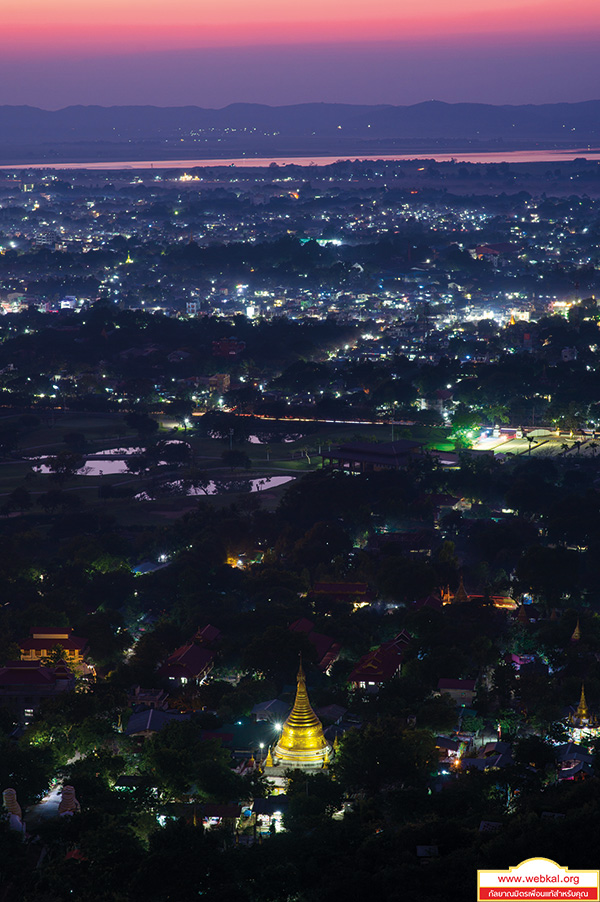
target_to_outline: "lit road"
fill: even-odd
[[[62,786],[59,784],[53,788],[42,798],[40,802],[28,809],[25,815],[25,819],[28,830],[30,830],[44,820],[58,816],[58,808],[61,800]]]

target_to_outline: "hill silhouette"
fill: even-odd
[[[0,157],[9,162],[51,159],[141,159],[151,153],[155,159],[168,159],[183,153],[200,157],[229,156],[246,152],[250,154],[357,153],[391,152],[406,148],[447,149],[494,145],[517,147],[580,147],[600,145],[600,99],[585,102],[519,106],[429,101],[409,106],[310,103],[275,107],[257,104],[234,104],[218,110],[191,106],[173,107],[133,106],[70,106],[53,112],[28,106],[0,106]]]

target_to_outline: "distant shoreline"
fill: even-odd
[[[600,162],[600,148],[586,148],[558,150],[508,150],[469,152],[446,152],[432,151],[371,154],[351,153],[302,156],[298,155],[278,155],[258,157],[202,158],[138,160],[108,160],[12,162],[0,164],[1,171],[50,169],[57,170],[97,170],[102,171],[166,169],[186,169],[229,167],[252,168],[266,168],[274,164],[278,166],[324,166],[345,161],[409,161],[432,160],[439,163],[446,162],[483,164],[504,163],[565,163],[584,158],[590,162]]]

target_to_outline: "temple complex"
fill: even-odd
[[[322,724],[310,705],[303,668],[300,663],[297,679],[297,689],[293,709],[283,725],[279,740],[273,750],[269,749],[265,765],[267,777],[273,773],[273,768],[294,768],[311,769],[322,768],[329,763],[332,750],[324,736]]]
[[[488,603],[499,609],[514,611],[518,608],[517,604],[511,596],[505,595],[486,595],[467,592],[462,574],[459,580],[459,586],[455,592],[451,592],[449,586],[440,590],[440,594],[442,605],[455,604],[461,604],[471,602]],[[526,612],[523,610],[523,616],[526,617]],[[529,622],[527,618],[525,622]]]

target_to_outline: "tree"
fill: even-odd
[[[113,685],[101,683],[90,686],[87,691],[64,692],[53,698],[45,700],[36,713],[25,735],[25,740],[35,746],[50,746],[64,763],[77,752],[83,754],[101,747],[108,741],[115,738],[117,734],[120,715],[126,704],[126,695]]]
[[[49,470],[53,479],[61,485],[66,481],[73,478],[78,471],[84,466],[84,462],[80,454],[74,451],[65,450],[52,457],[46,459],[45,463]]]
[[[98,665],[105,667],[115,666],[121,659],[124,652],[132,643],[132,638],[129,632],[123,628],[123,618],[115,609],[98,610],[86,619],[85,630],[89,644],[91,658]]]
[[[349,792],[363,791],[375,795],[387,786],[420,785],[432,771],[437,763],[435,744],[432,734],[425,730],[407,730],[399,719],[387,716],[367,725],[360,731],[352,730],[344,734],[340,750],[334,759],[333,772],[342,787]]]
[[[231,770],[229,753],[222,748],[220,741],[213,739],[202,739],[202,726],[192,720],[171,722],[143,747],[144,767],[156,782],[159,789],[166,797],[181,798],[186,796],[223,801],[237,797],[243,787],[240,778]]]
[[[534,735],[530,735],[520,739],[514,744],[513,755],[515,762],[524,766],[531,766],[537,769],[542,770],[550,768],[556,764],[556,755],[554,747],[539,737]]]
[[[423,597],[432,591],[438,582],[436,571],[431,563],[401,554],[391,554],[381,561],[376,577],[378,587],[385,596],[392,599],[413,602],[418,598]]]
[[[218,830],[205,831],[201,825],[193,825],[182,819],[167,821],[164,827],[156,829],[150,834],[147,858],[135,877],[135,899],[155,899],[160,902],[176,899],[180,902],[190,902],[205,894],[212,895],[217,882],[219,895],[231,889],[234,897],[244,900],[244,895],[239,889],[227,886],[227,880],[235,871],[231,861],[221,862],[223,837]]]
[[[182,441],[160,441],[155,446],[146,449],[147,456],[156,462],[163,461],[169,464],[174,464],[181,465],[186,463],[190,460],[191,454],[191,449],[189,443]]]
[[[242,666],[250,672],[260,674],[281,683],[289,681],[297,668],[300,652],[304,662],[314,662],[316,655],[315,648],[309,641],[305,633],[295,632],[283,627],[275,626],[269,626],[265,632],[248,643],[244,649],[242,656]]]
[[[193,402],[189,399],[183,398],[176,398],[169,402],[166,412],[169,414],[182,421],[191,416],[194,406]]]
[[[191,468],[185,472],[182,481],[183,485],[186,491],[193,490],[195,494],[208,494],[208,488],[211,482],[211,478],[208,473],[196,468]]]
[[[40,495],[36,502],[43,510],[53,513],[60,507],[65,511],[70,510],[74,510],[82,505],[82,500],[78,494],[54,489]]]
[[[128,426],[136,431],[141,437],[148,438],[158,432],[160,424],[145,413],[135,412],[128,414],[125,420]]]
[[[41,661],[45,666],[56,667],[61,662],[66,661],[66,652],[63,646],[59,643],[56,643],[50,650],[47,656],[41,659]]]
[[[299,770],[288,771],[288,783],[287,790],[288,806],[284,818],[284,823],[287,830],[297,831],[303,834],[319,826],[327,825],[332,814],[341,807],[343,800],[343,790],[339,783],[330,779],[328,773],[322,771],[314,774]]]
[[[319,522],[306,532],[304,536],[296,542],[292,551],[292,559],[294,566],[300,569],[305,567],[312,570],[320,564],[330,564],[334,558],[348,553],[352,547],[352,543],[347,533],[339,523],[333,522]]]
[[[539,545],[534,545],[525,551],[518,562],[516,570],[517,577],[523,588],[540,596],[548,603],[556,603],[567,593],[571,593],[576,586],[578,581],[579,559],[578,553],[561,547],[549,548]]]
[[[151,458],[147,455],[141,454],[135,454],[137,455],[132,455],[126,459],[126,466],[128,471],[136,475],[140,475],[147,472],[152,464]]]
[[[56,758],[54,750],[49,746],[29,746],[26,739],[16,742],[9,738],[0,740],[0,782],[3,787],[12,787],[16,789],[19,802],[23,807],[32,803],[40,797],[47,789],[55,770]]]
[[[458,724],[456,704],[449,695],[445,694],[439,697],[434,697],[426,700],[419,708],[417,712],[417,722],[420,727],[427,728],[437,733],[444,733],[455,730]]]
[[[29,490],[24,486],[17,486],[9,495],[3,507],[3,510],[8,513],[14,510],[18,510],[22,514],[33,506],[33,502]]]

